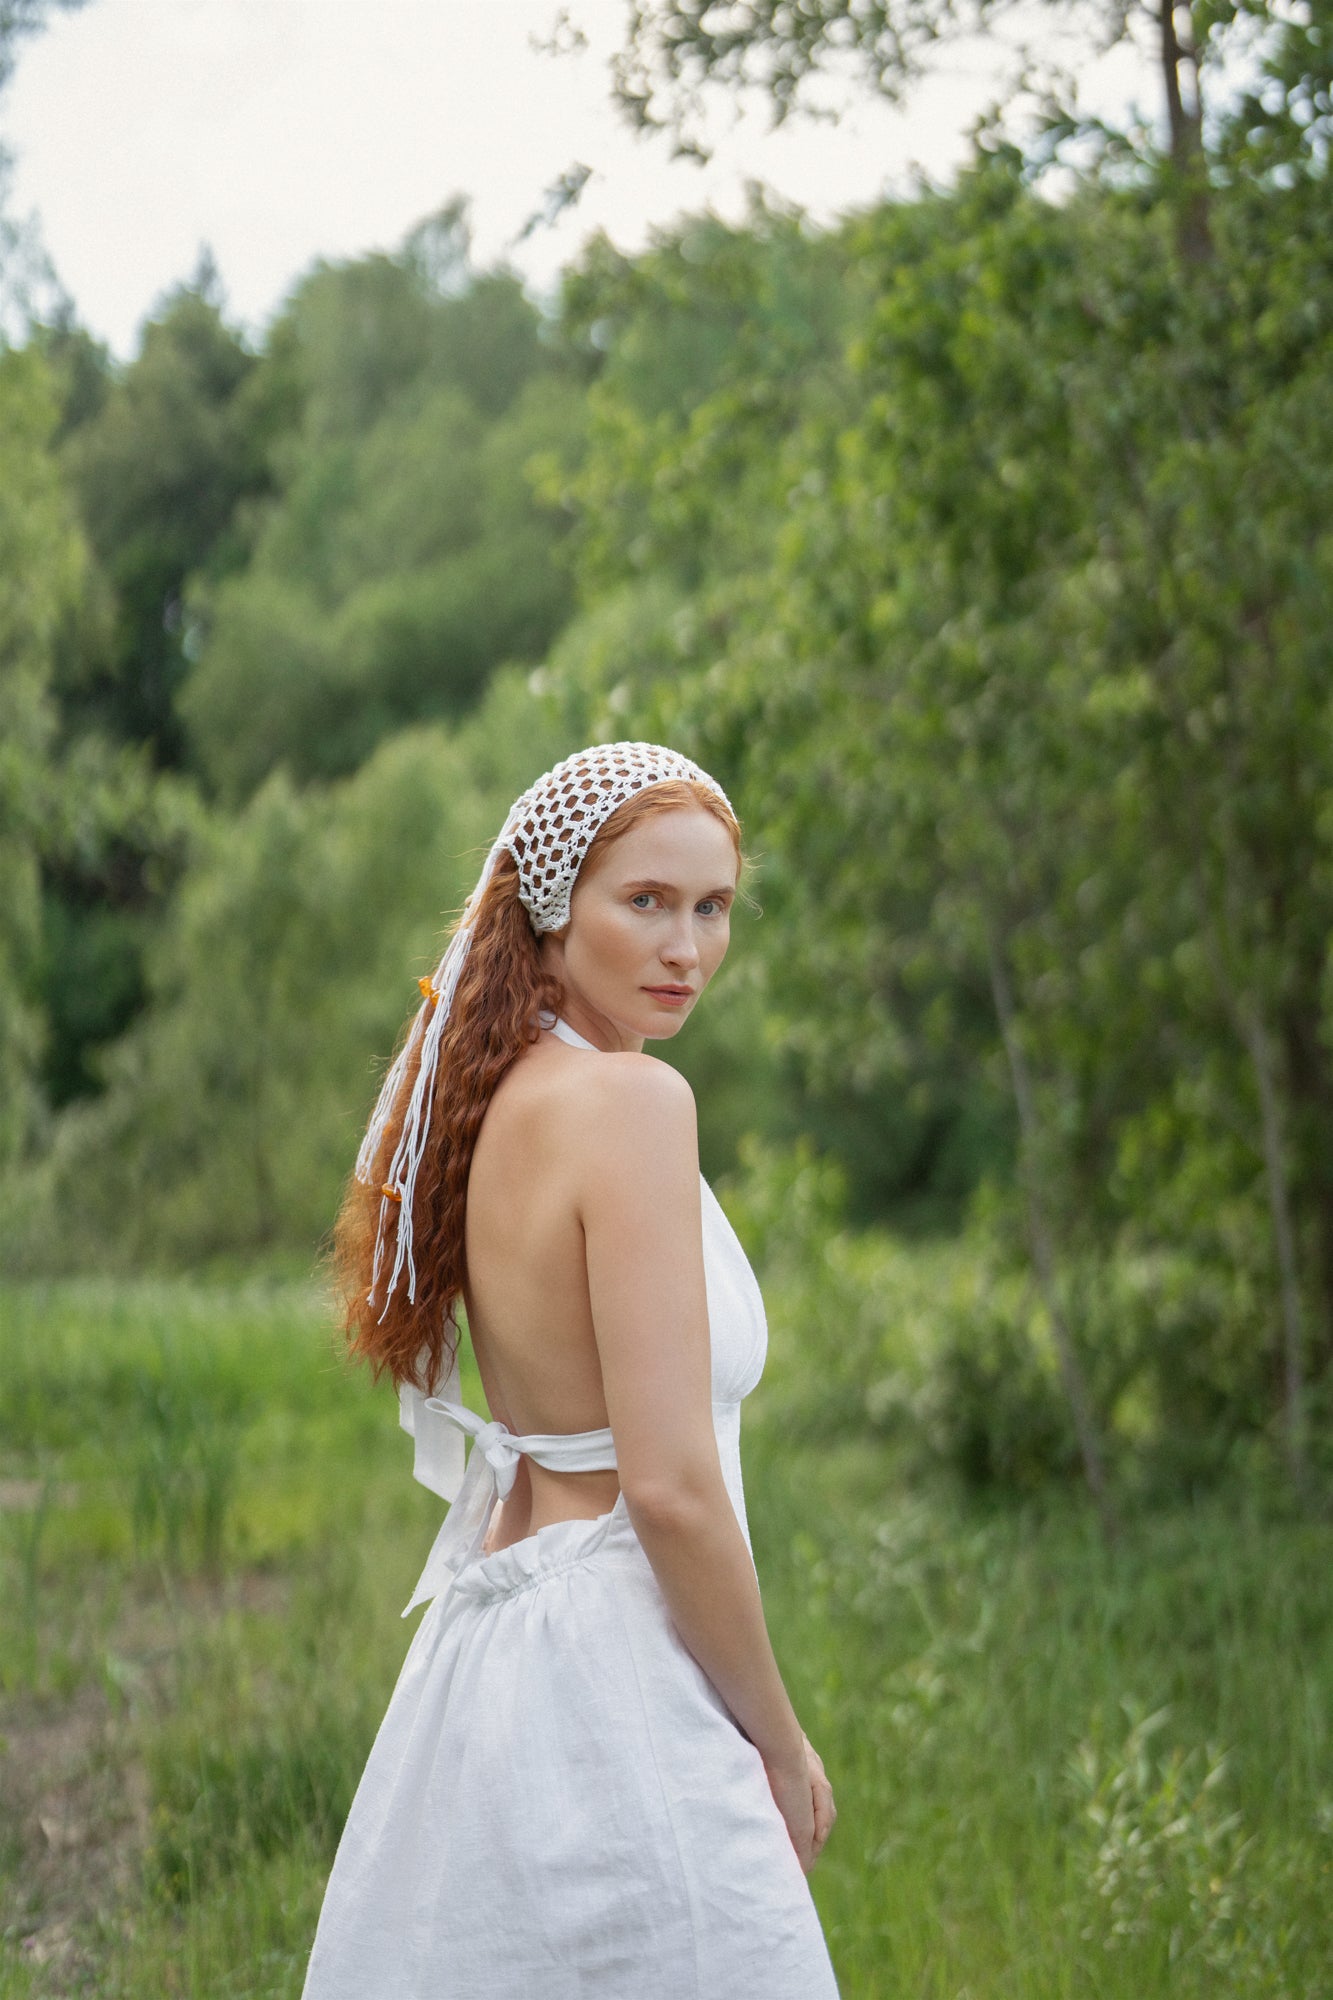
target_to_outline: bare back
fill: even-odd
[[[470,1171],[466,1211],[467,1305],[470,1336],[490,1411],[517,1434],[578,1432],[606,1426],[607,1413],[589,1295],[584,1238],[576,1203],[571,1142],[588,1086],[586,1065],[608,1062],[608,1056],[569,1046],[545,1032],[504,1077],[484,1115]],[[491,1545],[504,1546],[554,1520],[595,1517],[612,1507],[619,1489],[616,1472],[562,1473],[538,1467],[525,1458]]]

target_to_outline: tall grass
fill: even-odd
[[[1333,1992],[1333,1778],[1328,1727],[1333,1694],[1333,1539],[1327,1526],[1281,1518],[1240,1491],[1134,1517],[1115,1551],[1069,1494],[991,1508],[904,1470],[883,1445],[837,1431],[798,1435],[779,1343],[775,1374],[747,1411],[747,1491],[769,1618],[795,1700],[838,1789],[840,1824],[812,1879],[848,2000],[1151,2000],[1155,1995],[1317,2000]],[[434,1529],[437,1503],[413,1483],[390,1397],[344,1370],[310,1290],[258,1283],[211,1287],[186,1282],[28,1287],[0,1294],[0,1688],[2,1692],[0,1994],[295,1996],[337,1831],[409,1636],[398,1615]]]

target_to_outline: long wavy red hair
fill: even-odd
[[[417,1277],[415,1302],[401,1285],[387,1303],[370,1296],[382,1190],[415,1080],[419,1061],[411,1058],[368,1179],[349,1178],[333,1233],[332,1259],[343,1300],[349,1352],[381,1373],[428,1390],[453,1348],[455,1312],[466,1287],[465,1228],[467,1188],[472,1158],[484,1114],[504,1074],[539,1033],[541,1012],[560,1014],[564,987],[541,963],[540,942],[519,899],[518,865],[502,850],[473,915],[470,946],[441,1039],[426,1147],[416,1184],[412,1213],[413,1248]],[[642,789],[611,814],[593,838],[583,868],[645,818],[669,810],[700,805],[727,826],[741,860],[740,827],[721,797],[695,780],[670,780]],[[390,1209],[384,1271],[392,1268],[398,1215]],[[412,1033],[414,1014],[399,1043]]]

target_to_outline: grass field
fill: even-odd
[[[1108,1553],[1076,1499],[983,1510],[943,1486],[910,1486],[880,1445],[793,1440],[773,1386],[747,1409],[747,1490],[770,1624],[800,1714],[831,1769],[841,1820],[813,1881],[846,2000],[1151,2000],[1157,1995],[1322,2000],[1333,1994],[1333,1530],[1266,1511],[1239,1495],[1130,1520],[1121,1546]],[[0,1293],[0,1994],[18,1996],[296,1996],[337,1829],[410,1633],[398,1615],[432,1535],[439,1505],[413,1482],[390,1396],[344,1371],[308,1288],[164,1282],[31,1286]]]

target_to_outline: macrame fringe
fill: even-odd
[[[356,1162],[355,1174],[365,1185],[373,1185],[375,1161],[415,1050],[420,1052],[415,1080],[381,1198],[368,1302],[374,1304],[386,1256],[389,1219],[396,1210],[397,1224],[394,1261],[386,1285],[380,1322],[406,1269],[408,1300],[415,1303],[416,1285],[412,1222],[416,1181],[427,1144],[440,1045],[471,942],[471,918],[490,879],[500,847],[498,840],[491,850],[459,924],[427,988],[411,1034],[386,1077]]]

